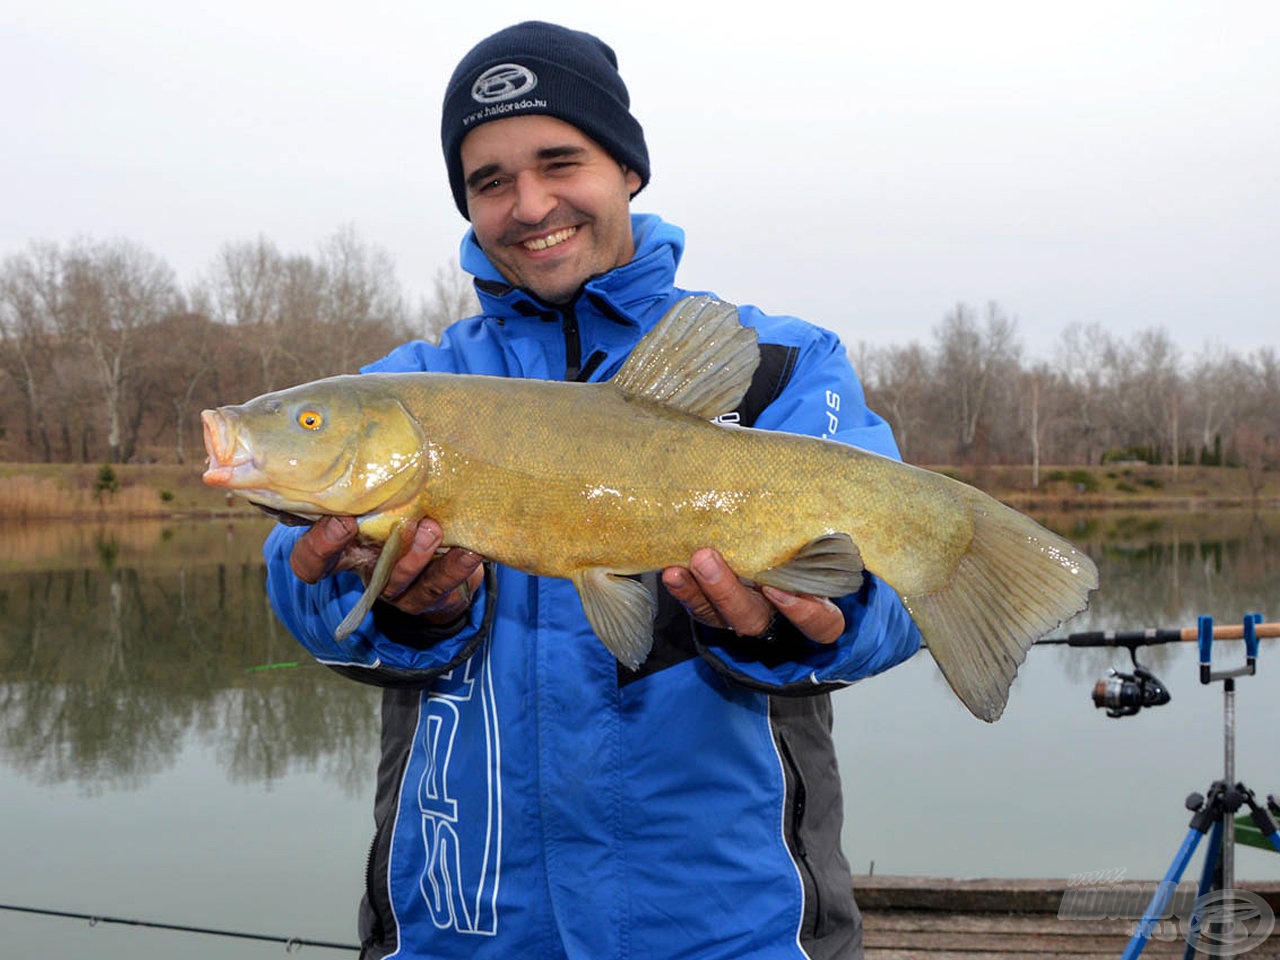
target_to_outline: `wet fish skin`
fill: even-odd
[[[733,307],[703,298],[684,300],[644,339],[612,382],[588,384],[437,373],[368,374],[317,381],[202,414],[210,460],[205,482],[235,490],[254,502],[311,520],[326,514],[356,515],[362,536],[387,543],[383,559],[398,557],[403,520],[429,515],[442,524],[446,541],[529,573],[573,579],[592,627],[619,660],[634,668],[645,658],[650,642],[654,599],[628,575],[686,563],[696,548],[714,545],[740,576],[796,592],[838,597],[857,590],[864,565],[896,589],[953,689],[974,714],[990,722],[1003,712],[1010,685],[1029,645],[1085,606],[1098,577],[1090,560],[1063,539],[974,488],[941,475],[836,442],[801,435],[722,426],[709,418],[737,407],[759,357],[753,330],[738,325]],[[389,570],[372,575],[365,603],[340,629],[355,629]]]

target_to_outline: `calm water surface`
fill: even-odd
[[[377,692],[310,664],[271,615],[262,592],[261,522],[0,528],[0,903],[350,943],[369,837],[377,730]],[[1094,682],[1111,666],[1129,670],[1127,652],[1044,646],[1030,651],[1002,720],[990,726],[972,718],[954,698],[926,654],[836,696],[836,730],[847,793],[845,849],[857,873],[1053,877],[1104,869],[1138,880],[1162,875],[1188,827],[1183,797],[1222,776],[1223,685],[1199,685],[1194,643],[1141,648],[1138,657],[1170,687],[1173,702],[1131,718],[1109,719],[1088,698]],[[1280,616],[1280,515],[1237,513],[1047,518],[1095,557],[1104,583],[1090,609],[1065,630],[1193,626],[1201,613],[1235,624],[1248,611]],[[254,957],[280,956],[284,946],[0,912],[3,955]],[[1258,675],[1237,681],[1237,775],[1259,794],[1280,793],[1280,642],[1263,640]],[[1236,871],[1245,878],[1280,879],[1280,856],[1241,846]],[[1214,656],[1223,667],[1243,660],[1240,643],[1222,642]],[[306,947],[306,956],[344,956],[340,951]]]

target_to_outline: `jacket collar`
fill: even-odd
[[[652,214],[632,214],[635,254],[629,262],[587,282],[575,305],[585,297],[595,303],[602,314],[620,322],[638,325],[644,330],[657,321],[673,293],[676,271],[684,249],[684,231]],[[462,268],[473,275],[483,314],[501,319],[535,316],[559,318],[561,311],[537,298],[524,289],[511,286],[501,275],[481,249],[472,230],[468,230],[461,243],[460,260]]]

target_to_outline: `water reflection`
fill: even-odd
[[[1099,567],[1100,588],[1093,596],[1089,608],[1066,627],[1071,631],[1195,627],[1200,614],[1214,617],[1216,622],[1238,624],[1245,613],[1260,612],[1274,620],[1280,611],[1274,608],[1280,599],[1280,513],[1224,510],[1205,513],[1098,514],[1075,517],[1054,516],[1041,518],[1085,549]],[[1076,648],[1064,661],[1064,676],[1071,681],[1093,680],[1110,665],[1123,666],[1128,657],[1113,650]],[[1174,645],[1154,645],[1141,648],[1139,659],[1158,673],[1178,654]],[[1237,656],[1228,644],[1222,655]]]
[[[74,782],[85,792],[138,788],[174,764],[191,737],[213,747],[230,780],[272,783],[299,769],[320,769],[350,791],[363,787],[369,776],[377,731],[376,693],[307,662],[285,668],[278,664],[302,660],[301,652],[271,614],[265,598],[260,547],[267,525],[252,523],[233,527],[203,523],[187,525],[134,524],[120,527],[57,526],[0,532],[0,761],[43,784]]]
[[[0,529],[0,762],[41,784],[75,783],[84,792],[137,789],[174,764],[191,737],[211,746],[230,780],[271,784],[298,770],[319,770],[350,793],[368,787],[377,745],[377,692],[312,665],[271,614],[265,598],[260,547],[266,524],[132,524],[120,526],[71,525]],[[1076,515],[1040,518],[1084,547],[1099,565],[1102,587],[1070,630],[1188,626],[1203,612],[1230,623],[1280,596],[1280,516],[1218,511],[1212,514]],[[1118,661],[1114,650],[1080,650],[1062,659],[1063,682],[1081,690]],[[1151,646],[1141,656],[1158,674],[1171,652]]]

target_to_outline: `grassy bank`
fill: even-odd
[[[976,486],[1024,511],[1116,508],[1209,510],[1218,507],[1245,507],[1280,508],[1280,473],[1257,475],[1240,468],[1178,467],[1138,465],[1098,467],[1043,467],[1038,488],[1033,486],[1030,466],[932,467]],[[50,519],[105,519],[259,515],[240,498],[231,498],[201,482],[202,464],[115,465],[105,472],[102,465],[0,463],[0,520],[27,521]]]
[[[1038,486],[1033,486],[1031,466],[935,467],[931,468],[975,485],[1019,509],[1172,509],[1205,510],[1228,507],[1280,508],[1280,472],[1261,473],[1243,468],[1130,464],[1089,467],[1040,467]]]
[[[0,517],[5,521],[26,521],[52,519],[95,519],[156,518],[258,514],[257,510],[238,499],[229,499],[225,493],[205,485],[201,479],[203,464],[112,465],[107,471],[102,465],[0,463]]]

